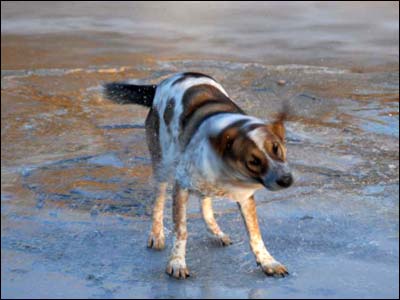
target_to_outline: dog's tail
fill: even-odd
[[[152,106],[157,86],[155,85],[136,85],[123,82],[111,82],[103,85],[104,90],[103,90],[105,97],[114,102],[120,104],[137,104],[142,105],[148,107]]]

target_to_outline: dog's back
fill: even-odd
[[[246,115],[228,96],[224,88],[210,76],[199,73],[190,72],[177,74],[166,79],[158,85],[137,85],[126,83],[112,83],[105,85],[105,93],[108,98],[120,104],[137,104],[146,106],[151,108],[145,122],[147,141],[153,162],[154,171],[157,177],[164,180],[172,171],[173,163],[177,162],[197,131],[205,121],[215,115],[231,113],[242,115]]]

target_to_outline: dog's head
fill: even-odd
[[[239,121],[231,125],[214,137],[210,139],[212,146],[221,159],[226,171],[227,176],[235,178],[244,183],[259,183],[271,190],[277,190],[291,186],[293,182],[293,177],[287,162],[286,155],[285,130],[284,123],[287,113],[280,113],[273,123],[263,125],[259,124],[255,124],[246,126],[243,122]]]

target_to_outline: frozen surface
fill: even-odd
[[[1,293],[3,298],[79,298],[217,298],[399,298],[399,92],[398,3],[338,4],[229,4],[169,4],[168,12],[176,14],[171,19],[162,5],[96,3],[96,10],[89,3],[77,4],[55,3],[35,4],[2,2],[1,117]],[[222,199],[214,203],[220,225],[232,237],[233,245],[222,248],[207,235],[195,197],[190,201],[187,262],[193,276],[184,282],[170,279],[164,272],[172,242],[171,200],[167,202],[166,225],[167,249],[160,253],[145,248],[150,225],[151,201],[151,164],[147,150],[143,125],[147,110],[137,106],[118,106],[102,98],[100,86],[103,82],[126,79],[155,83],[172,73],[187,70],[209,73],[219,80],[234,100],[251,115],[267,119],[280,109],[283,100],[289,100],[293,115],[288,123],[288,156],[296,175],[296,184],[290,189],[279,192],[258,191],[256,196],[262,234],[270,252],[289,268],[290,276],[280,279],[266,277],[255,264],[240,215],[234,203]],[[113,17],[106,17],[112,8]]]

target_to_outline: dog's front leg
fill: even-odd
[[[172,251],[166,271],[169,275],[179,279],[189,277],[189,271],[186,266],[185,257],[187,237],[186,210],[187,206],[187,202],[189,194],[188,190],[182,189],[177,182],[175,184],[173,194],[173,215],[175,236],[174,245]]]
[[[229,236],[222,231],[219,226],[215,219],[214,214],[214,212],[212,206],[212,201],[210,197],[205,197],[201,202],[201,209],[204,221],[205,221],[207,228],[211,234],[217,238],[218,238],[222,246],[226,246],[232,244],[232,243]]]
[[[249,237],[251,249],[254,254],[256,258],[257,264],[261,265],[262,268],[265,273],[270,276],[276,275],[282,277],[288,274],[286,267],[274,259],[267,250],[262,239],[259,227],[256,210],[256,204],[253,195],[251,197],[245,200],[238,202],[241,212],[243,218],[246,226]]]

